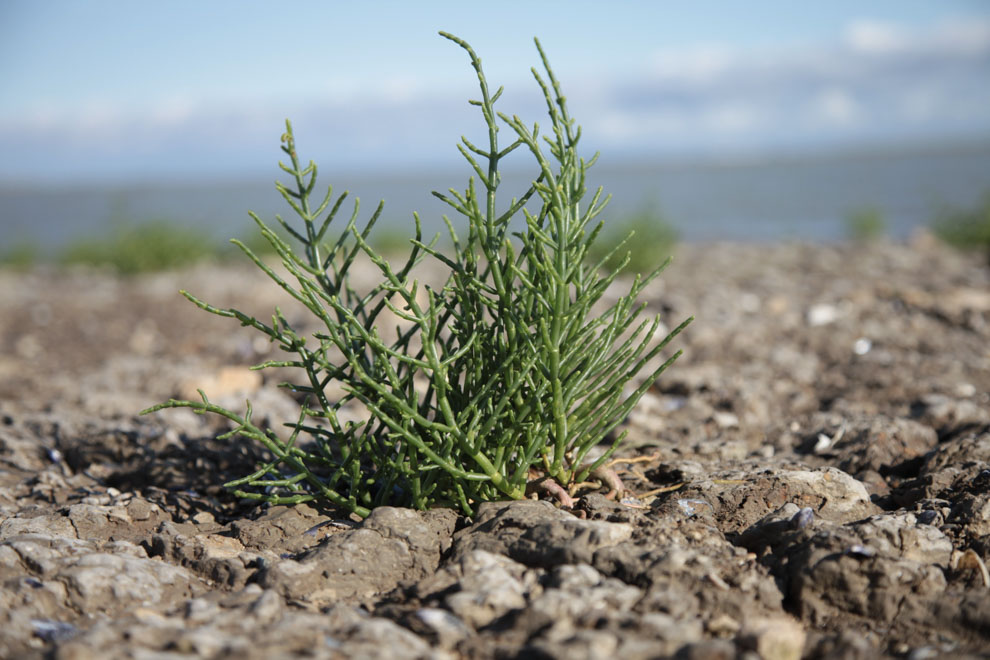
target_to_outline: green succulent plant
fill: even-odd
[[[249,438],[267,447],[270,459],[252,473],[225,485],[241,497],[273,503],[292,503],[323,499],[362,517],[379,504],[416,507],[453,506],[470,515],[481,501],[525,498],[537,484],[559,492],[601,468],[625,437],[612,432],[679,352],[665,360],[660,353],[691,319],[657,341],[660,317],[644,318],[638,296],[666,265],[626,283],[626,293],[601,312],[597,307],[627,262],[605,268],[615,253],[604,254],[593,264],[586,259],[605,223],[597,219],[607,202],[599,188],[586,200],[586,174],[596,158],[586,161],[576,151],[581,135],[540,44],[536,43],[545,74],[531,70],[546,100],[550,130],[541,135],[539,126],[495,110],[503,90],[490,91],[478,56],[464,40],[440,33],[468,53],[479,83],[480,98],[469,102],[481,110],[489,142],[479,147],[463,137],[458,147],[474,173],[465,190],[436,193],[467,226],[444,217],[451,247],[440,251],[437,238],[424,242],[418,215],[405,260],[394,265],[378,252],[369,236],[384,207],[380,204],[362,228],[358,226],[359,203],[337,233],[329,233],[347,195],[315,197],[317,166],[301,166],[290,122],[281,140],[290,164],[279,164],[293,182],[276,186],[302,223],[295,225],[276,217],[288,239],[251,214],[288,274],[285,278],[245,244],[234,241],[280,288],[312,312],[320,329],[304,337],[277,308],[269,324],[234,309],[221,309],[183,292],[197,306],[263,332],[291,358],[263,363],[253,368],[295,368],[302,379],[284,385],[302,400],[298,418],[287,422],[287,439],[254,422],[250,402],[242,415],[213,404],[201,390],[202,401],[169,400],[143,412],[179,407],[224,416],[234,424],[227,436]],[[516,149],[528,151],[536,167],[531,186],[506,204],[500,194],[499,162]],[[449,272],[440,288],[421,284],[412,274],[422,260],[432,260]],[[358,260],[368,260],[380,276],[379,284],[359,292],[349,278]],[[513,140],[503,147],[498,138],[506,127]],[[384,322],[397,317],[403,324],[392,331]],[[608,449],[592,454],[592,449],[607,439]],[[343,414],[357,407],[363,415]]]

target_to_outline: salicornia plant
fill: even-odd
[[[478,57],[463,39],[440,32],[468,52],[480,86],[479,106],[487,129],[488,143],[479,147],[464,138],[458,148],[475,173],[464,192],[434,193],[466,221],[466,234],[444,216],[452,247],[442,252],[436,239],[424,243],[418,215],[405,262],[394,266],[374,249],[368,237],[383,208],[381,204],[362,229],[357,225],[358,203],[340,231],[329,234],[346,196],[315,198],[316,164],[300,165],[290,123],[282,139],[292,184],[276,186],[303,224],[297,226],[277,218],[290,238],[284,240],[255,215],[251,215],[289,273],[285,278],[244,245],[234,241],[271,279],[318,318],[319,331],[303,337],[277,308],[270,324],[232,309],[220,309],[183,292],[195,305],[264,333],[292,358],[255,366],[299,369],[302,381],[284,384],[302,400],[298,418],[285,424],[291,430],[285,439],[253,422],[250,402],[243,417],[208,401],[168,401],[144,412],[181,406],[222,415],[234,423],[228,434],[261,442],[271,455],[254,473],[225,485],[240,496],[279,504],[324,499],[363,517],[373,507],[387,504],[420,508],[449,504],[470,514],[480,501],[524,497],[539,483],[557,491],[584,480],[607,461],[625,435],[614,436],[608,449],[588,461],[590,450],[606,438],[677,355],[651,367],[634,388],[627,387],[691,319],[657,342],[660,317],[639,320],[644,306],[636,298],[661,269],[633,281],[626,294],[600,313],[596,306],[621,271],[603,267],[610,254],[591,265],[585,257],[604,224],[596,219],[607,202],[599,190],[585,203],[587,162],[576,153],[580,135],[540,44],[536,43],[547,77],[532,71],[545,97],[551,130],[547,133],[494,109],[503,89],[491,93]],[[522,195],[500,205],[500,161],[516,149],[528,151],[536,165],[534,181]],[[450,270],[443,288],[428,287],[412,277],[413,268],[426,258]],[[371,261],[381,281],[369,290],[357,290],[349,278],[359,260]],[[511,143],[499,143],[500,124],[510,130]],[[399,328],[383,327],[399,317]]]

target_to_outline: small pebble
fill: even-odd
[[[458,642],[471,634],[470,628],[457,616],[443,609],[428,607],[416,610],[415,616],[438,636],[441,646],[452,647]]]
[[[790,520],[791,527],[795,529],[802,529],[808,526],[814,520],[814,512],[812,508],[808,507],[804,507],[795,514]]]
[[[333,521],[323,521],[303,532],[303,535],[310,536],[315,536],[324,528],[330,525]]]
[[[707,506],[711,509],[711,505],[707,501],[698,499],[679,499],[677,501],[680,508],[684,514],[690,517],[697,515]]]
[[[35,636],[47,642],[53,642],[63,640],[69,638],[77,633],[77,628],[71,624],[58,621],[43,619],[32,619],[31,623]]]
[[[717,426],[724,429],[729,428],[734,428],[739,426],[739,418],[733,413],[719,411],[713,414],[713,419]]]
[[[854,342],[853,350],[856,355],[864,355],[868,353],[872,347],[872,343],[870,339],[864,338],[859,338]]]
[[[826,304],[819,304],[811,307],[807,313],[807,321],[810,326],[821,326],[833,323],[838,317],[838,310],[834,305]]]
[[[870,558],[876,555],[873,549],[863,545],[857,544],[848,548],[846,552],[847,555],[859,558]]]
[[[976,387],[970,383],[963,382],[957,384],[955,388],[955,394],[960,397],[965,398],[973,397],[977,391]]]

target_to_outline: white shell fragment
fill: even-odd
[[[816,304],[809,308],[806,318],[809,325],[814,327],[826,325],[833,323],[838,317],[838,310],[836,306],[829,304]]]

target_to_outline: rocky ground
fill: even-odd
[[[239,657],[544,658],[742,658],[977,657],[990,651],[990,286],[985,259],[961,255],[922,239],[905,246],[686,245],[648,300],[673,325],[692,313],[698,320],[675,342],[685,353],[628,418],[629,440],[616,467],[635,496],[616,503],[591,490],[568,512],[545,500],[485,504],[473,520],[447,510],[378,509],[362,523],[320,506],[254,507],[227,494],[218,484],[253,469],[258,451],[242,441],[217,441],[220,421],[178,409],[140,418],[136,411],[172,396],[193,396],[201,386],[218,402],[240,408],[246,395],[271,420],[294,418],[294,404],[272,377],[243,369],[270,356],[271,346],[235,323],[197,310],[175,293],[181,286],[215,303],[268,317],[283,297],[253,269],[207,267],[124,280],[96,271],[0,273],[0,657],[115,658]]]

